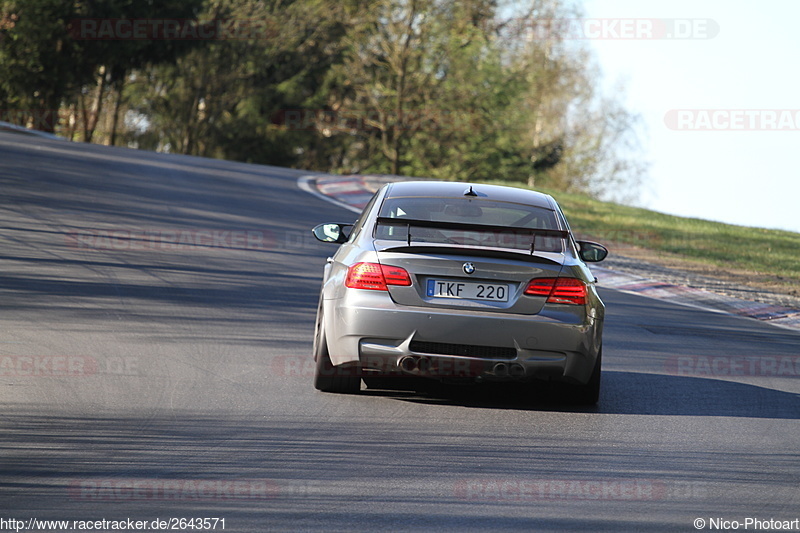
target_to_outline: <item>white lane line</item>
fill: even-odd
[[[361,213],[362,209],[359,208],[322,193],[316,188],[316,180],[324,176],[322,173],[318,175],[308,175],[302,176],[297,180],[297,184],[300,189],[328,202],[356,213]]]

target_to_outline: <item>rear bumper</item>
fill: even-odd
[[[561,305],[547,305],[538,315],[528,316],[456,309],[440,309],[397,306],[385,292],[359,291],[357,301],[348,297],[324,301],[327,339],[332,362],[336,365],[358,365],[364,373],[411,375],[436,379],[466,379],[500,381],[542,379],[580,383],[586,383],[591,375],[600,346],[602,330],[602,310],[594,319],[588,316],[584,307]],[[454,355],[451,345],[503,348],[488,356]]]

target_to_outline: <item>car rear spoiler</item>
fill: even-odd
[[[524,235],[528,235],[532,236],[530,248],[530,254],[533,255],[535,251],[535,247],[536,237],[552,237],[564,239],[569,239],[570,233],[565,230],[559,230],[532,228],[525,228],[505,226],[465,224],[464,223],[436,221],[412,219],[403,219],[384,217],[378,217],[376,222],[379,224],[397,226],[407,228],[407,246],[411,246],[412,242],[412,227],[422,227],[432,229],[444,229],[479,232],[491,232],[503,234]]]
[[[376,246],[376,250],[379,254],[384,252],[414,254],[423,254],[457,256],[477,256],[482,257],[526,262],[551,265],[562,265],[559,261],[539,255],[530,255],[521,250],[516,252],[505,249],[469,246],[456,246],[448,244],[422,246],[418,245],[387,247],[380,247]]]

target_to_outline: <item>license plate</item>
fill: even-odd
[[[477,282],[454,281],[450,280],[433,279],[429,279],[427,283],[427,297],[460,299],[473,300],[508,301],[508,285]]]

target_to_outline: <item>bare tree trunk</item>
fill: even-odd
[[[79,102],[81,122],[81,125],[83,133],[83,141],[86,141],[88,134],[88,112],[86,106],[85,98],[82,92],[78,96]]]
[[[193,135],[194,131],[198,126],[197,122],[198,114],[198,110],[200,98],[196,90],[189,115],[184,132],[183,145],[181,153],[188,155],[192,155],[192,151],[194,147],[194,137]]]
[[[65,127],[61,134],[71,141],[74,141],[74,137],[76,132],[78,119],[77,111],[74,103],[64,107],[65,119]]]
[[[95,99],[91,110],[87,109],[86,100],[83,94],[80,95],[80,102],[83,119],[83,124],[84,142],[91,142],[96,128],[99,121],[99,117],[102,110],[102,105],[106,84],[106,70],[104,66],[100,66],[99,71],[97,91]]]
[[[541,143],[542,122],[541,115],[541,103],[537,101],[535,115],[536,116],[534,126],[532,145],[534,152],[540,147]],[[535,187],[535,181],[536,175],[535,173],[531,173],[528,178],[528,186],[532,188]],[[535,163],[535,156],[531,156],[531,163]]]
[[[417,4],[416,0],[412,0],[409,13],[405,41],[401,53],[399,76],[397,82],[397,88],[396,115],[395,120],[399,127],[393,136],[392,159],[391,174],[398,175],[399,171],[400,160],[402,156],[402,137],[405,130],[404,123],[407,117],[405,115],[406,79],[408,72],[408,61],[409,51],[414,30],[414,24],[417,14]]]
[[[117,89],[117,97],[113,113],[109,144],[111,146],[115,146],[116,144],[117,133],[119,121],[119,115],[123,98],[122,94],[124,88],[125,82],[124,77],[120,82],[119,86]]]

